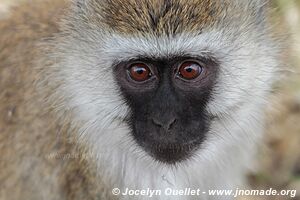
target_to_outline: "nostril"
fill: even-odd
[[[173,127],[175,124],[177,120],[177,119],[174,118],[167,121],[159,120],[158,120],[154,118],[152,118],[152,120],[153,124],[154,124],[159,127],[162,128],[163,128],[167,131],[168,131],[173,128]]]
[[[162,123],[157,120],[153,118],[152,121],[154,124],[160,127],[164,126],[163,125]]]
[[[175,119],[174,119],[171,121],[170,122],[168,125],[167,130],[168,130],[172,129],[175,124],[177,120]]]

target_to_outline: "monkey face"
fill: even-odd
[[[208,59],[185,56],[176,56],[169,58],[163,58],[159,59],[153,58],[141,58],[117,64],[114,69],[115,73],[115,78],[121,90],[122,94],[130,109],[129,115],[126,121],[130,126],[132,136],[139,145],[156,160],[167,163],[173,163],[184,160],[190,157],[195,150],[199,148],[206,135],[209,128],[210,120],[211,116],[207,113],[206,108],[207,103],[210,98],[211,90],[215,82],[217,75],[217,66],[216,61],[212,58]]]

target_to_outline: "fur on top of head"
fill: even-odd
[[[93,26],[99,26],[104,29],[121,34],[139,35],[152,34],[157,36],[164,35],[174,36],[174,35],[186,32],[200,34],[205,28],[209,28],[226,25],[225,24],[229,25],[233,22],[238,23],[248,23],[261,24],[265,19],[266,1],[257,0],[251,1],[227,0],[215,1],[217,0],[129,0],[125,1],[121,0],[77,0],[74,5],[76,18],[81,18],[83,22]]]

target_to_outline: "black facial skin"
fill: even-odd
[[[214,59],[200,58],[185,56],[177,56],[170,58],[163,58],[159,59],[142,57],[138,59],[120,63],[114,67],[115,77],[124,98],[132,111],[127,121],[131,128],[133,137],[140,146],[156,160],[168,164],[174,164],[191,157],[193,153],[198,149],[204,140],[210,124],[210,117],[206,111],[206,105],[210,98],[211,91],[216,80],[218,68],[217,63]],[[178,68],[184,61],[193,61],[198,63],[202,67],[202,71],[198,78],[190,80],[186,80],[179,75]],[[145,81],[139,82],[132,79],[129,74],[127,69],[134,63],[143,63],[147,65],[151,71],[152,76]]]

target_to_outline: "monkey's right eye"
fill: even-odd
[[[128,70],[129,75],[134,81],[141,82],[145,81],[151,77],[152,75],[150,68],[145,64],[143,63],[137,63],[130,65],[130,66]]]

